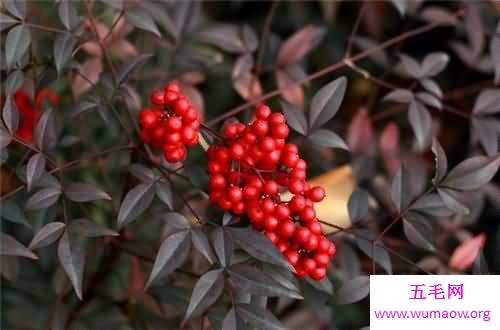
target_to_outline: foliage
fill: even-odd
[[[2,97],[0,137],[1,163],[1,221],[2,328],[9,329],[156,329],[202,327],[216,329],[302,329],[296,315],[303,315],[312,327],[353,328],[365,326],[370,274],[498,273],[500,187],[494,178],[500,165],[499,141],[500,127],[500,28],[498,3],[399,1],[375,2],[235,2],[81,1],[33,2],[4,0],[0,12]],[[323,281],[295,278],[294,270],[265,236],[251,228],[247,218],[223,211],[208,201],[207,150],[226,123],[237,117],[246,122],[252,119],[254,106],[264,102],[283,113],[311,174],[329,173],[344,164],[353,170],[356,188],[346,201],[350,223],[348,227],[332,220],[322,221],[323,230],[339,250]],[[138,111],[149,104],[149,93],[175,79],[202,118],[200,141],[183,163],[171,164],[139,139]]]

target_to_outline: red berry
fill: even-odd
[[[280,204],[275,207],[274,215],[280,220],[285,220],[289,218],[290,216],[290,210],[288,206],[284,204]]]
[[[174,82],[170,82],[165,86],[165,90],[167,91],[179,93],[181,92],[180,88],[178,84]]]
[[[293,194],[300,194],[303,192],[304,188],[304,184],[302,180],[294,179],[293,179],[289,181],[288,190]]]
[[[275,144],[275,140],[270,137],[266,137],[262,138],[259,144],[260,149],[264,152],[267,153],[269,153],[275,150],[276,145]]]
[[[311,235],[308,241],[304,243],[304,247],[308,250],[311,251],[317,250],[316,249],[318,245],[318,237],[315,235]]]
[[[316,270],[316,262],[314,259],[310,258],[307,258],[303,260],[302,265],[303,268],[306,273],[310,274],[314,271]]]
[[[252,128],[253,133],[258,136],[265,136],[268,132],[269,129],[268,124],[266,121],[257,119],[259,120],[254,121],[251,126]]]
[[[164,105],[164,92],[159,90],[156,90],[152,92],[150,98],[151,103],[155,105],[160,106]]]
[[[270,232],[275,230],[279,223],[277,219],[274,216],[270,215],[266,215],[264,216],[263,225],[264,227],[267,232]]]
[[[245,151],[243,147],[240,143],[234,143],[230,148],[230,154],[233,159],[238,160],[242,159],[244,155]]]
[[[312,221],[315,220],[316,215],[315,210],[311,207],[304,207],[302,211],[300,213],[300,217],[302,221],[307,223]]]
[[[283,114],[275,112],[270,115],[268,120],[271,125],[278,125],[286,123],[284,122],[286,121],[284,116],[283,115]]]
[[[310,271],[309,275],[312,279],[317,280],[321,280],[326,277],[326,268],[315,268],[311,273]]]
[[[182,121],[179,117],[173,116],[171,117],[169,117],[166,122],[166,128],[170,131],[175,132],[179,131],[182,127]]]
[[[318,253],[314,256],[314,260],[315,260],[318,267],[326,267],[328,264],[330,260],[330,256],[328,254],[324,253]]]
[[[266,119],[271,115],[271,110],[268,106],[264,105],[260,105],[262,106],[257,107],[256,112],[256,117],[259,119],[265,120]]]
[[[275,203],[269,198],[265,198],[261,203],[261,208],[264,213],[269,214],[273,213],[275,209]]]
[[[288,249],[283,253],[285,257],[289,262],[290,264],[294,266],[297,265],[298,262],[300,257],[298,253],[295,249]]]
[[[276,195],[278,192],[278,186],[276,182],[272,180],[264,182],[263,191],[267,194],[271,196]]]
[[[141,126],[147,129],[150,129],[156,126],[157,124],[158,117],[154,111],[149,109],[146,109],[140,112],[140,120]]]
[[[281,159],[284,165],[288,167],[289,168],[294,168],[296,165],[299,159],[299,158],[298,154],[291,152],[285,152],[284,154],[283,152]]]
[[[181,131],[181,136],[183,143],[188,144],[195,139],[195,137],[197,134],[197,132],[193,129],[192,128],[187,126],[188,127],[183,127]]]
[[[283,139],[284,139],[288,136],[289,132],[289,129],[287,125],[285,124],[280,124],[272,127],[272,136],[276,138]]]
[[[273,232],[267,232],[266,235],[269,240],[274,244],[277,242],[278,238],[277,234]]]
[[[296,227],[295,229],[295,224],[291,221],[285,221],[281,223],[280,223],[277,229],[279,236],[286,239],[290,237],[294,234]]]
[[[188,110],[189,110],[190,106],[189,102],[184,98],[182,98],[176,101],[174,112],[181,116],[184,116]]]
[[[307,242],[311,236],[311,232],[307,228],[303,227],[301,227],[297,229],[294,234],[294,240],[299,244],[303,244]]]
[[[243,195],[241,189],[237,187],[233,186],[233,187],[228,188],[227,192],[226,197],[230,202],[234,203],[239,202],[242,198]]]
[[[330,241],[330,246],[328,250],[328,254],[331,258],[332,257],[336,254],[336,249],[335,245],[331,242]]]
[[[219,174],[214,174],[210,179],[210,183],[209,183],[211,188],[216,190],[220,190],[224,189],[226,185],[226,181],[223,175]]]
[[[164,136],[164,138],[165,142],[171,145],[175,145],[181,142],[181,136],[178,132],[174,132],[170,133],[167,132]]]
[[[253,200],[257,199],[259,195],[259,191],[256,187],[248,185],[244,187],[242,193],[243,191],[243,198],[246,200]]]
[[[301,196],[294,196],[290,201],[289,205],[292,212],[296,213],[300,212],[304,209],[306,205],[305,198]]]
[[[318,235],[322,234],[322,229],[321,224],[317,221],[312,221],[308,223],[307,227],[311,232],[312,233]]]
[[[179,98],[179,94],[176,92],[166,90],[164,93],[164,103],[170,105],[174,104]]]
[[[316,203],[320,202],[324,199],[325,195],[325,192],[323,188],[318,186],[316,186],[309,190],[307,193],[308,196],[311,201]]]

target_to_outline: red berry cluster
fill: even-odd
[[[225,210],[229,210],[238,215],[246,214],[254,229],[265,232],[267,237],[274,243],[295,269],[298,277],[308,275],[316,281],[325,277],[327,264],[336,252],[334,244],[323,235],[321,225],[316,216],[313,204],[322,201],[326,193],[322,187],[310,187],[306,180],[307,163],[298,155],[298,147],[294,144],[285,142],[290,130],[282,113],[273,113],[268,106],[262,105],[257,108],[255,121],[248,125],[237,122],[226,125],[224,129],[225,145],[212,145],[208,150],[209,191],[211,200]],[[280,193],[290,191],[293,196],[289,201],[281,201]]]
[[[156,107],[143,109],[140,113],[140,118],[141,130],[140,135],[143,142],[157,148],[162,148],[165,158],[169,162],[176,162],[184,160],[186,155],[186,146],[191,147],[198,143],[198,136],[200,124],[200,119],[198,113],[192,106],[177,84],[173,83],[168,83],[163,90],[159,90],[153,91],[150,97],[151,103]]]

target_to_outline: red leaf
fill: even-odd
[[[276,70],[276,79],[278,87],[281,91],[282,97],[289,103],[297,106],[303,109],[304,103],[304,91],[302,87],[298,84],[290,77],[286,71],[280,70]]]
[[[485,243],[486,237],[485,233],[482,233],[474,237],[461,243],[454,251],[449,261],[448,266],[451,268],[458,270],[463,271],[470,267],[474,262],[479,252],[483,247]]]
[[[318,44],[322,37],[324,33],[324,29],[311,25],[307,25],[300,30],[296,32],[285,41],[281,47],[278,54],[277,60],[278,64],[284,66],[296,62],[302,58]]]
[[[364,109],[360,109],[354,116],[348,128],[347,133],[347,143],[352,153],[357,153],[361,152],[371,143],[373,136],[373,128],[371,120],[368,112]]]
[[[400,160],[398,157],[400,138],[400,132],[398,127],[395,122],[389,122],[383,130],[381,135],[379,139],[379,148],[380,148],[386,169],[391,176],[395,175],[400,166]]]
[[[236,90],[243,99],[248,100],[258,97],[262,95],[262,88],[259,79],[255,75],[250,72],[245,72],[240,74],[237,78],[233,80],[233,85]]]

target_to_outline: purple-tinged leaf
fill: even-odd
[[[295,105],[301,109],[304,107],[304,91],[301,85],[296,82],[289,74],[288,72],[284,70],[279,69],[275,72],[275,76],[278,87],[284,100],[291,104]]]
[[[390,1],[397,10],[399,12],[400,16],[404,16],[407,8],[408,2],[405,0],[390,0]]]
[[[425,89],[433,95],[438,98],[441,99],[443,95],[443,93],[441,89],[437,83],[434,80],[430,79],[424,79],[420,80],[420,83],[424,89]]]
[[[45,167],[46,163],[44,155],[40,153],[33,155],[29,160],[26,168],[27,190],[31,191],[35,183],[40,179],[42,175],[45,171]]]
[[[148,183],[144,183],[138,185],[128,192],[125,197],[120,208],[118,216],[118,227],[120,228],[136,219],[139,216],[148,208],[153,200],[155,193],[154,184]]]
[[[445,53],[440,52],[436,52],[428,55],[424,58],[421,67],[420,77],[431,77],[436,75],[442,71],[447,65],[449,61],[449,55]]]
[[[209,242],[206,234],[199,228],[195,228],[191,230],[191,237],[193,245],[196,249],[198,251],[212,264],[216,262],[214,254]]]
[[[119,233],[103,226],[88,219],[82,218],[72,220],[68,227],[68,231],[73,234],[85,237],[92,237],[115,236],[119,236]]]
[[[66,224],[62,222],[51,222],[42,227],[35,235],[29,245],[29,249],[37,249],[48,246],[58,240],[62,234],[66,226]]]
[[[368,193],[364,190],[360,189],[356,189],[349,198],[348,203],[348,208],[349,218],[352,224],[354,224],[363,219],[368,213],[369,206],[368,202],[369,197]]]
[[[417,79],[421,77],[421,67],[418,61],[411,57],[405,54],[400,54],[400,61],[397,66],[397,69],[406,75]]]
[[[409,211],[403,219],[403,226],[405,235],[410,243],[416,246],[421,248],[432,252],[435,251],[435,247],[431,240],[432,240],[433,234],[432,227],[428,219],[424,216],[416,212]]]
[[[19,113],[17,109],[16,105],[11,95],[8,94],[3,105],[2,118],[8,131],[9,131],[11,135],[15,135],[19,124]]]
[[[366,51],[369,49],[375,49],[378,44],[376,41],[366,38],[358,36],[353,39],[353,43],[362,50]],[[383,50],[374,51],[374,52],[368,56],[369,58],[379,65],[383,67],[387,67],[389,63],[389,60],[387,55]]]
[[[438,194],[428,194],[419,198],[414,202],[410,208],[410,210],[418,211],[418,212],[438,217],[443,217],[450,216],[454,214],[453,210],[449,209],[445,204],[442,199]]]
[[[16,17],[20,19],[24,19],[26,16],[26,1],[20,0],[5,0],[1,2],[3,3],[3,5],[7,10],[9,13]]]
[[[1,218],[5,219],[11,222],[24,225],[29,228],[32,228],[21,208],[12,200],[2,200],[1,210],[0,214]]]
[[[82,238],[74,235],[67,231],[65,231],[60,238],[58,246],[58,255],[60,263],[70,280],[78,298],[81,300],[83,299],[82,294],[83,273],[85,262],[85,243]]]
[[[257,35],[252,27],[247,24],[245,24],[242,29],[242,37],[243,41],[247,48],[248,52],[253,52],[257,49],[259,42]]]
[[[9,74],[4,84],[5,90],[5,92],[9,94],[13,94],[20,88],[24,81],[24,74],[22,70],[18,69],[16,69]]]
[[[449,25],[453,26],[457,24],[458,22],[457,16],[451,12],[441,7],[433,6],[426,6],[420,13],[420,17],[425,20],[429,22],[433,22],[438,23],[445,25]]]
[[[234,265],[228,268],[227,272],[228,272],[230,281],[234,287],[244,292],[260,296],[285,297],[296,299],[302,299],[302,297],[298,291],[291,290],[281,285],[265,273],[257,268],[248,265],[238,264],[239,265]]]
[[[198,33],[197,38],[201,41],[215,46],[220,48],[225,51],[232,53],[242,54],[247,52],[247,47],[245,43],[242,39],[242,36],[240,32],[240,28],[238,26],[229,24],[216,24],[207,27],[203,29]]]
[[[287,39],[282,45],[278,53],[277,60],[278,65],[285,66],[296,62],[300,60],[308,53],[318,45],[325,33],[325,29],[311,25],[306,25]]]
[[[372,249],[372,243],[364,239],[357,237],[355,241],[360,250],[366,255],[373,260],[383,268],[388,274],[392,274],[392,266],[389,254],[383,247],[384,246],[382,242],[378,242]],[[372,233],[367,230],[360,229],[355,232],[363,235],[364,237],[376,238]]]
[[[233,306],[226,315],[223,321],[222,326],[222,330],[243,330],[247,329],[247,327],[244,322],[242,318],[237,314],[235,309]]]
[[[80,21],[80,19],[78,15],[78,13],[72,2],[68,0],[64,0],[60,2],[58,9],[59,18],[67,30],[71,30],[77,26]]]
[[[0,124],[0,151],[9,145],[12,140],[12,138],[11,136],[5,127],[1,122]]]
[[[293,129],[297,132],[305,136],[307,133],[308,127],[307,120],[303,111],[302,111],[296,106],[292,104],[285,102],[281,102],[281,107],[286,119],[287,124]]]
[[[337,79],[322,87],[313,97],[311,103],[309,115],[309,128],[317,128],[328,122],[329,120],[333,118],[339,109],[344,97],[347,85],[347,80],[344,76]]]
[[[77,43],[77,39],[70,33],[59,34],[54,43],[53,53],[54,57],[54,61],[58,74],[60,74],[65,66],[70,61],[72,54],[73,50]]]
[[[340,305],[349,304],[357,302],[363,299],[368,295],[370,291],[369,282],[369,276],[362,275],[354,278],[346,282],[336,293],[336,303]]]
[[[371,120],[370,115],[366,109],[359,109],[354,116],[351,121],[347,129],[346,139],[350,152],[355,154],[360,153],[367,149],[373,141],[374,130],[373,129],[373,124]]]
[[[7,67],[10,68],[23,56],[28,49],[31,42],[31,33],[29,28],[23,24],[14,27],[9,31],[6,37],[5,42],[5,56]]]
[[[127,21],[132,25],[138,28],[152,33],[161,38],[161,34],[159,30],[149,12],[139,7],[130,7],[126,9],[125,13]]]
[[[408,118],[413,130],[416,137],[418,148],[421,150],[425,149],[429,144],[431,140],[432,136],[432,118],[428,110],[424,105],[417,101],[413,101],[409,107]]]
[[[500,22],[499,22],[496,29],[495,34],[491,37],[490,46],[490,52],[494,67],[495,75],[495,82],[497,85],[500,81]]]
[[[69,184],[64,188],[64,192],[66,196],[71,200],[75,202],[85,202],[103,199],[107,200],[111,200],[111,197],[105,192],[91,184],[85,183],[79,183],[75,182]]]
[[[466,215],[470,213],[470,209],[466,206],[464,202],[460,200],[460,198],[459,194],[455,191],[450,189],[444,188],[438,188],[438,193],[445,205],[451,210],[452,210],[458,214]]]
[[[500,131],[500,120],[496,119],[491,116],[483,117],[472,117],[471,126],[471,142],[476,143],[477,139],[482,146],[488,156],[493,156],[498,154],[499,150],[499,144],[498,135]]]
[[[238,318],[239,317],[247,323],[258,329],[275,330],[285,330],[286,328],[271,312],[264,308],[244,303],[237,303],[235,306],[235,310]]]
[[[398,210],[402,210],[406,208],[409,204],[411,200],[412,196],[411,187],[411,183],[410,175],[406,167],[403,164],[399,169],[393,180],[391,188],[391,198],[394,204]]]
[[[216,254],[218,259],[221,266],[226,267],[230,265],[233,252],[233,246],[232,242],[226,232],[222,227],[216,227],[212,233],[211,240]]]
[[[289,269],[291,269],[290,264],[285,260],[283,256],[274,245],[264,235],[249,228],[227,228],[227,231],[234,242],[250,255],[259,260]]]
[[[154,181],[156,178],[156,176],[152,169],[143,165],[139,164],[131,164],[128,169],[131,174],[138,179],[145,183],[149,183]]]
[[[200,316],[212,305],[214,304],[222,293],[224,288],[224,274],[223,269],[217,269],[208,272],[201,276],[194,286],[185,317],[187,319]]]
[[[34,139],[36,143],[40,150],[46,150],[52,147],[57,141],[57,136],[54,117],[52,109],[48,109],[43,113],[34,130]]]
[[[0,32],[12,26],[13,25],[21,23],[21,21],[13,18],[2,13],[0,13]]]
[[[189,231],[184,230],[176,233],[166,238],[162,243],[158,251],[152,270],[145,287],[146,291],[159,276],[166,276],[182,265],[189,254],[191,241]]]
[[[190,228],[190,223],[188,219],[183,215],[179,213],[173,212],[169,212],[165,213],[161,213],[159,219],[165,223],[164,231],[163,232],[166,237],[174,233],[185,230]]]
[[[484,47],[485,39],[484,32],[484,28],[482,23],[482,19],[478,7],[472,4],[468,4],[466,7],[465,24],[465,30],[471,47],[470,47],[474,58],[477,58],[482,52]]]
[[[435,137],[432,142],[431,150],[434,155],[435,159],[435,174],[432,181],[436,186],[442,181],[446,174],[448,169],[448,162],[447,157],[441,145]]]
[[[31,196],[26,203],[26,209],[31,210],[35,210],[47,208],[56,203],[62,193],[60,188],[56,187],[48,187],[50,188],[45,188],[38,191]]]
[[[481,92],[478,96],[475,102],[472,112],[475,114],[486,115],[495,114],[500,112],[500,89],[486,89]]]
[[[494,156],[496,157],[477,156],[466,159],[460,163],[448,173],[441,185],[450,188],[458,190],[472,190],[480,188],[491,180],[497,172],[500,165],[500,156]]]
[[[137,56],[121,66],[117,74],[117,86],[121,86],[122,84],[126,83],[129,77],[133,72],[134,71],[138,69],[143,65],[144,65],[146,61],[150,59],[153,56],[150,54],[142,54],[138,56]]]
[[[173,194],[170,184],[165,182],[157,182],[156,185],[156,194],[161,201],[171,209],[174,209]]]
[[[383,101],[391,101],[406,104],[408,104],[414,100],[414,95],[412,91],[405,89],[395,89],[384,96]]]
[[[424,104],[438,109],[441,110],[442,108],[442,104],[440,100],[438,98],[431,94],[426,92],[419,92],[415,94],[416,98]]]
[[[329,130],[320,128],[315,130],[309,134],[308,138],[312,143],[322,147],[333,148],[338,148],[346,150],[349,150],[349,148],[341,137],[335,133]]]
[[[31,251],[11,236],[0,231],[0,256],[16,256],[23,257],[31,259],[38,259],[38,257]]]

